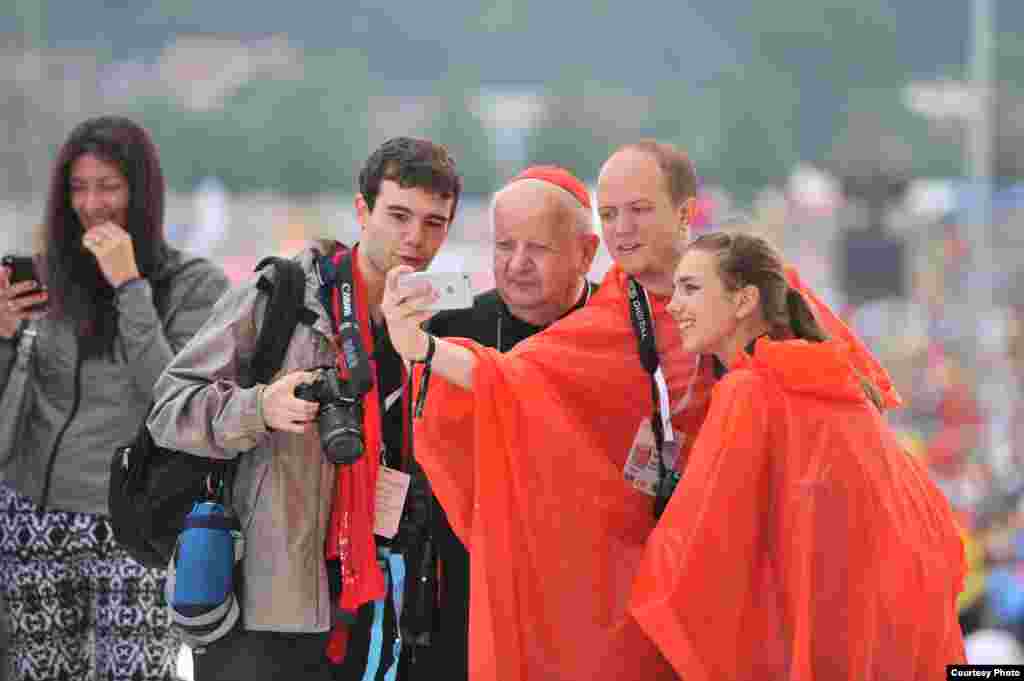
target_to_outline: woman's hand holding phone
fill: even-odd
[[[25,257],[8,256],[3,259],[3,265],[0,269],[0,338],[10,339],[14,337],[22,321],[40,318],[46,314],[45,306],[48,300],[48,293],[35,278],[31,258]]]

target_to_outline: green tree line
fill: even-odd
[[[942,133],[903,106],[902,89],[911,80],[966,77],[970,3],[890,3],[883,0],[784,0],[744,3],[685,2],[640,4],[566,0],[562,3],[453,0],[443,12],[431,5],[408,5],[400,9],[372,0],[319,6],[314,13],[286,4],[199,3],[194,0],[155,0],[131,11],[96,0],[67,4],[49,0],[13,0],[0,10],[0,34],[15,35],[22,46],[86,46],[109,60],[154,59],[176,34],[205,33],[246,37],[281,33],[305,52],[305,77],[300,81],[265,78],[247,83],[214,111],[188,111],[170,95],[139,96],[128,107],[155,132],[172,186],[188,191],[205,175],[219,175],[233,191],[273,190],[296,194],[347,191],[366,152],[381,141],[370,103],[375,95],[398,95],[408,90],[442,96],[443,106],[427,121],[411,122],[388,134],[428,134],[450,145],[459,160],[470,192],[488,192],[511,172],[510,164],[558,161],[591,180],[610,148],[648,134],[688,148],[706,182],[723,185],[743,200],[767,184],[782,182],[796,161],[831,162],[865,117],[909,147],[908,174],[946,176],[961,173],[963,152],[958,136]],[[522,155],[509,159],[469,104],[478,92],[503,87],[537,90],[552,104],[523,140]],[[1021,97],[1024,81],[1024,2],[997,0],[997,73],[1008,98]],[[631,118],[603,110],[608,92],[632,95],[647,101],[646,112]],[[1003,169],[1011,177],[1020,172],[1012,163]]]

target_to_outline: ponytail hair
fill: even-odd
[[[701,235],[692,241],[686,248],[706,251],[716,255],[719,274],[727,290],[735,291],[749,285],[758,287],[761,312],[771,328],[770,336],[776,339],[796,338],[818,343],[829,340],[829,335],[818,321],[806,299],[800,291],[790,286],[786,277],[781,257],[777,250],[763,238],[744,233],[712,232]],[[869,401],[881,410],[883,406],[882,396],[877,387],[851,365],[852,369]]]
[[[823,342],[829,339],[828,335],[818,322],[805,298],[797,289],[789,287],[786,296],[787,307],[789,314],[789,328],[795,337],[814,342]],[[883,398],[876,385],[861,373],[851,363],[850,367],[860,384],[865,395],[880,412],[883,408]]]
[[[802,294],[797,289],[787,286],[786,299],[787,320],[789,329],[794,337],[816,342],[823,342],[829,339],[827,332],[820,325]]]

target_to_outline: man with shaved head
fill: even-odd
[[[533,166],[521,172],[496,193],[491,204],[494,235],[493,269],[496,287],[476,297],[472,308],[439,313],[429,321],[428,328],[433,335],[466,337],[503,352],[507,350],[588,302],[597,285],[586,279],[600,241],[594,230],[590,198],[585,185],[565,169],[554,166]],[[431,619],[429,637],[421,632],[406,632],[405,642],[420,641],[416,654],[404,656],[414,667],[405,671],[404,678],[429,678],[432,671],[447,679],[468,680],[469,553],[455,534],[441,506],[433,499],[430,541],[440,562],[439,609]],[[411,592],[406,607],[415,608],[419,595]]]

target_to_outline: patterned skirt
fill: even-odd
[[[74,512],[42,510],[29,499],[0,482],[0,600],[6,601],[7,677],[10,681],[64,680],[142,681],[171,679],[180,641],[171,631],[164,596],[165,571],[146,568],[135,562],[116,541],[106,516]]]

